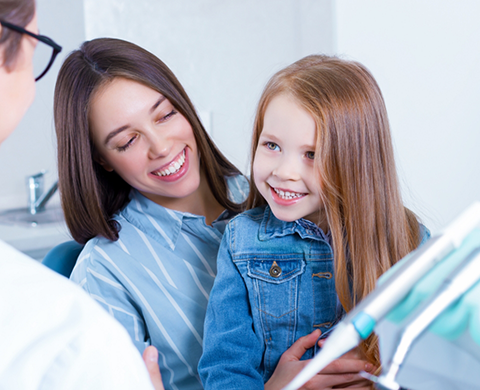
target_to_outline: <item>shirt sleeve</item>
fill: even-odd
[[[1,334],[0,341],[0,389],[75,390],[85,390],[89,389],[104,390],[112,389],[121,390],[134,389],[153,390],[145,365],[125,329],[107,313],[83,291],[70,281],[6,245],[0,241],[0,298],[1,302],[0,325]]]
[[[78,284],[126,329],[138,351],[142,354],[146,347],[150,344],[149,336],[145,324],[141,309],[129,290],[128,280],[111,258],[103,249],[95,246],[87,248],[79,257],[79,262],[72,273],[71,280]]]
[[[248,293],[243,279],[232,259],[229,242],[231,233],[231,224],[228,225],[221,244],[218,256],[218,271],[210,297],[207,309],[204,332],[204,351],[199,363],[199,374],[206,390],[219,389],[264,389],[264,384],[260,369],[262,358],[262,346],[261,341],[255,333],[248,297]]]

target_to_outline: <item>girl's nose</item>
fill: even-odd
[[[301,177],[300,167],[298,163],[294,158],[290,158],[286,156],[279,160],[277,164],[272,173],[275,176],[284,181],[292,180],[295,181],[300,179]]]

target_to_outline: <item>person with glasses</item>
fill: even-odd
[[[156,390],[163,389],[157,363],[158,353],[152,346],[144,354],[147,369],[124,329],[85,293],[71,282],[24,255],[0,240],[0,388],[17,390],[36,389],[66,390],[71,389],[153,389],[152,382]],[[8,137],[18,124],[34,98],[35,82],[41,79],[50,68],[62,47],[49,38],[38,34],[34,0],[0,0],[0,144]],[[34,64],[34,58],[42,46],[49,52]]]

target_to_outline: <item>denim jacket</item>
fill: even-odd
[[[285,222],[277,219],[267,205],[246,212],[233,218],[227,226],[218,254],[217,267],[218,271],[210,297],[205,320],[203,354],[199,363],[199,374],[206,390],[217,389],[264,389],[264,383],[271,377],[282,354],[299,338],[319,328],[324,332],[344,314],[335,290],[333,253],[329,238],[315,224],[302,219],[292,222]],[[420,224],[420,235],[422,243],[430,236],[429,231]],[[310,359],[314,353],[311,348],[301,359]]]
[[[299,338],[310,333],[315,329],[327,330],[343,310],[338,303],[333,274],[334,270],[333,253],[327,237],[316,225],[305,220],[286,222],[277,219],[267,205],[246,212],[232,219],[226,229],[219,251],[217,264],[218,272],[209,300],[204,331],[204,351],[199,364],[199,372],[205,389],[263,389],[265,383],[271,376],[282,354]],[[311,349],[304,355],[304,359],[313,357]]]

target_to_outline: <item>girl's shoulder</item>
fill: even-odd
[[[235,228],[246,226],[246,227],[253,228],[260,225],[264,218],[266,211],[266,204],[243,212],[237,215],[229,222],[228,226],[232,227],[235,226]]]
[[[424,225],[421,223],[419,223],[419,246],[423,245],[426,241],[430,238],[431,234],[430,230]]]

